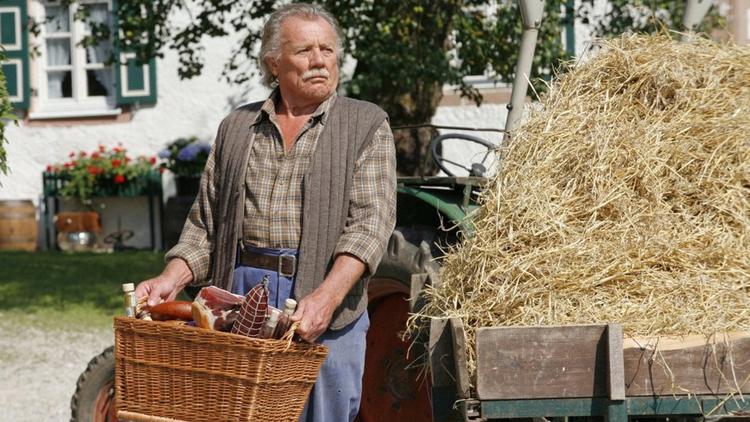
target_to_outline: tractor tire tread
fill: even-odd
[[[97,371],[105,370],[113,373],[109,379],[114,378],[114,346],[110,346],[105,349],[101,353],[90,360],[85,370],[77,379],[75,392],[71,399],[71,422],[88,422],[92,420],[90,412],[91,409],[87,409],[85,401],[95,399],[102,385],[89,385],[93,382],[97,382],[96,375],[98,375]],[[93,387],[94,391],[90,391]]]

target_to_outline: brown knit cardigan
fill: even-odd
[[[372,140],[375,132],[387,117],[383,110],[371,103],[338,96],[329,109],[325,125],[318,140],[311,165],[303,180],[304,199],[298,269],[294,293],[297,298],[302,298],[317,288],[323,281],[333,262],[333,253],[339,238],[343,232],[348,214],[349,196],[353,181],[354,163]],[[239,235],[242,229],[245,173],[254,132],[252,128],[263,102],[258,102],[238,108],[222,122],[216,142],[216,163],[215,176],[220,183],[216,232],[212,259],[212,284],[231,291]],[[367,279],[363,278],[355,284],[333,315],[331,326],[333,330],[342,328],[358,317],[367,307]]]

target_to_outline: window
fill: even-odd
[[[0,66],[5,77],[10,100],[14,107],[24,109],[28,107],[29,99],[29,86],[28,67],[29,63],[28,50],[26,0],[0,0],[0,44],[6,59]]]
[[[63,5],[61,0],[0,0],[0,45],[6,56],[0,67],[5,75],[11,102],[17,111],[26,112],[30,119],[108,116],[119,114],[121,105],[149,106],[157,103],[156,62],[153,58],[146,63],[137,61],[133,52],[119,50],[113,39],[101,41],[98,46],[84,47],[80,43],[92,30],[91,26],[108,25],[114,38],[118,32],[118,22],[115,18],[119,0],[79,0],[73,5]],[[31,60],[29,15],[36,23],[32,41],[38,54]],[[86,8],[90,24],[74,18],[76,13],[82,12]],[[115,59],[113,64],[107,63],[111,56]]]
[[[37,3],[39,20],[42,23],[38,40],[40,56],[36,58],[38,102],[30,117],[35,118],[49,118],[82,115],[90,116],[116,114],[120,112],[115,106],[115,70],[113,64],[108,62],[112,56],[112,40],[101,41],[98,45],[85,47],[81,45],[82,40],[91,33],[91,22],[112,26],[112,3],[108,0],[83,0],[68,6],[49,0]],[[80,8],[86,8],[89,16],[86,22],[74,18],[75,14],[81,12]]]

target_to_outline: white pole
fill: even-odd
[[[517,128],[520,123],[523,112],[528,84],[530,77],[536,42],[544,10],[544,0],[520,0],[519,4],[520,6],[523,24],[523,31],[518,60],[514,78],[510,103],[508,105],[508,113],[505,126],[505,131],[511,131]]]
[[[732,0],[731,3],[730,28],[735,41],[739,45],[745,45],[750,43],[750,1],[746,0]]]
[[[685,14],[683,18],[683,29],[688,32],[693,31],[698,24],[702,21],[712,4],[712,0],[687,0],[687,4]]]

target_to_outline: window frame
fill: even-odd
[[[69,32],[48,34],[46,27],[47,8],[53,6],[64,7],[59,0],[35,0],[33,6],[41,26],[37,40],[40,44],[40,54],[35,58],[34,71],[36,75],[37,95],[36,107],[30,112],[29,117],[35,119],[77,117],[109,116],[120,114],[122,110],[116,106],[117,88],[115,67],[116,63],[110,64],[112,85],[108,87],[110,95],[104,96],[88,96],[87,70],[101,69],[107,67],[102,63],[86,63],[86,48],[78,45],[88,33],[83,22],[73,17],[80,4],[105,4],[109,13],[113,13],[113,0],[81,0],[68,6]],[[62,38],[71,39],[71,61],[70,65],[50,67],[48,64],[47,39]],[[48,72],[57,70],[66,71],[68,67],[71,72],[71,98],[48,98]],[[115,25],[112,23],[113,35]]]

